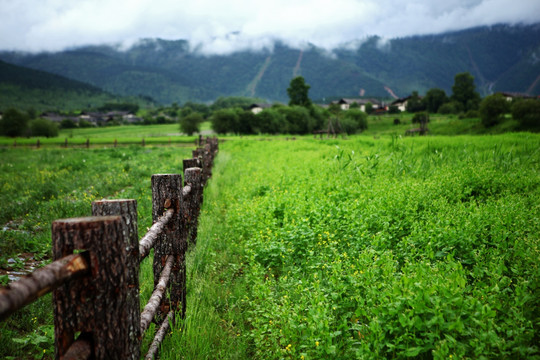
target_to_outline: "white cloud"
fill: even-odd
[[[329,49],[345,44],[354,44],[370,35],[378,35],[386,39],[411,35],[435,33],[497,23],[540,23],[540,0],[516,0],[509,4],[504,0],[413,0],[404,2],[399,0],[288,0],[261,1],[257,0],[197,0],[180,2],[172,0],[0,0],[0,50],[55,51],[69,47],[92,44],[133,44],[140,38],[187,39],[203,53],[226,53],[241,49],[253,49],[258,50],[271,48],[274,40],[279,39],[293,46],[302,47],[310,43]]]

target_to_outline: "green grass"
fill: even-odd
[[[141,145],[144,138],[145,144],[182,145],[187,145],[194,146],[196,140],[199,136],[187,136],[180,133],[179,124],[165,124],[163,125],[151,125],[137,126],[133,125],[125,126],[95,127],[87,128],[65,129],[61,130],[57,138],[18,138],[14,139],[5,137],[0,137],[0,146],[9,147],[13,147],[14,143],[19,146],[36,146],[37,140],[39,139],[41,146],[63,146],[67,138],[69,147],[78,147],[85,146],[88,138],[91,146],[113,146],[116,139],[119,145]],[[210,122],[205,122],[201,124],[201,131],[206,133],[210,131]]]
[[[187,317],[172,329],[161,350],[161,359],[225,359],[420,358],[539,358],[537,327],[539,323],[539,285],[538,253],[540,226],[539,188],[540,136],[524,133],[488,136],[456,136],[401,137],[408,124],[395,131],[390,118],[371,120],[367,134],[340,139],[315,140],[311,137],[229,137],[221,146],[205,195],[197,245],[187,253],[188,289]],[[1,259],[29,250],[47,261],[50,255],[50,222],[57,218],[89,215],[91,200],[103,198],[136,198],[139,204],[140,234],[151,224],[150,176],[154,173],[180,172],[182,159],[190,157],[190,148],[129,146],[124,148],[62,149],[0,149],[0,224],[9,228],[0,233]],[[31,358],[49,358],[52,347],[50,297],[44,298],[0,324],[0,357]],[[149,296],[153,285],[150,261],[144,260],[141,272],[142,305]],[[433,132],[449,123],[432,119]],[[145,350],[151,340],[147,335],[142,345]]]
[[[455,358],[538,358],[539,284],[538,252],[540,228],[540,161],[540,136],[521,133],[486,137],[465,136],[412,138],[359,136],[343,140],[252,141],[244,139],[223,143],[210,185],[206,190],[203,216],[196,250],[190,256],[188,315],[183,327],[177,327],[165,342],[162,359],[200,359],[213,358],[306,359]]]

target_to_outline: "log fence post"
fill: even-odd
[[[97,216],[120,215],[127,230],[127,237],[123,237],[125,241],[124,246],[126,250],[126,265],[128,287],[125,311],[127,312],[128,324],[128,331],[130,339],[138,339],[139,345],[141,341],[140,314],[139,281],[140,258],[139,253],[138,222],[137,201],[133,199],[121,199],[117,200],[106,200],[94,201],[92,204],[92,215]],[[129,358],[134,360],[139,359],[140,344],[135,351],[135,348]]]
[[[160,275],[166,261],[168,255],[174,256],[174,262],[171,277],[169,282],[170,294],[170,299],[163,297],[160,307],[156,315],[156,323],[161,323],[170,310],[177,310],[182,299],[183,287],[185,287],[185,253],[186,245],[181,233],[182,213],[181,215],[182,193],[182,178],[180,174],[156,174],[151,177],[152,189],[152,216],[153,222],[157,221],[167,209],[173,208],[175,213],[163,231],[158,237],[154,249],[153,271],[154,273],[154,287],[159,283]]]
[[[188,233],[187,237],[188,245],[193,247],[196,243],[197,237],[198,219],[200,212],[200,208],[202,201],[202,188],[201,179],[202,173],[200,167],[187,167],[186,165],[192,164],[194,159],[184,160],[185,185],[191,186],[191,192],[185,202],[187,208],[185,212],[188,220],[186,224]]]
[[[125,245],[129,240],[125,223],[120,216],[106,216],[55,220],[52,225],[53,255],[55,260],[71,254],[75,251],[84,249],[89,252],[90,262],[90,275],[77,281],[70,281],[56,289],[53,294],[55,333],[55,359],[62,359],[75,341],[74,336],[76,332],[81,332],[81,337],[91,339],[93,359],[135,359],[139,357],[139,339],[130,336],[129,329],[132,321],[129,317],[130,312],[126,308],[130,289],[126,265],[127,253]]]

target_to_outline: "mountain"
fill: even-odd
[[[73,110],[98,107],[108,102],[128,101],[137,102],[146,102],[141,99],[124,99],[106,92],[95,86],[75,80],[43,71],[26,68],[0,61],[0,101],[0,109],[6,109],[10,107],[15,107],[20,109],[51,110]]]
[[[126,51],[108,46],[91,46],[55,53],[30,54],[26,53],[0,52],[0,59],[18,65],[49,72],[87,83],[116,94],[149,96],[163,103],[194,101],[211,101],[220,96],[248,96],[286,102],[288,98],[286,90],[292,77],[302,75],[310,86],[310,98],[315,99],[327,99],[335,97],[356,97],[361,94],[372,97],[406,96],[415,90],[424,93],[432,87],[442,88],[450,95],[455,74],[467,71],[473,75],[479,92],[484,95],[497,91],[519,92],[540,95],[540,24],[532,25],[497,25],[435,35],[407,37],[387,40],[374,36],[330,52],[311,45],[300,51],[277,41],[271,51],[244,51],[226,55],[203,55],[194,50],[186,40],[170,41],[155,39],[145,39]]]

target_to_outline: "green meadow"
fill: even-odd
[[[386,358],[447,359],[540,358],[538,332],[539,321],[540,135],[527,133],[480,136],[442,136],[449,123],[432,119],[429,137],[401,137],[410,124],[391,126],[391,118],[371,120],[369,134],[321,140],[310,137],[226,137],[216,159],[213,176],[205,190],[197,246],[188,250],[188,299],[186,320],[178,321],[162,345],[161,359],[377,359]],[[9,259],[28,252],[41,262],[50,261],[50,224],[54,219],[89,215],[91,201],[103,198],[135,198],[138,202],[140,236],[151,223],[151,174],[181,172],[182,159],[191,157],[191,147],[136,145],[122,147],[100,146],[89,148],[0,148],[0,266],[6,269]],[[51,299],[48,295],[0,324],[0,358],[49,358],[53,351]],[[150,263],[144,260],[141,273],[142,304],[149,297],[153,284]],[[119,138],[112,128],[108,134],[82,129],[74,130],[72,139]],[[178,131],[176,125],[151,131],[163,139]],[[126,137],[151,137],[147,134],[126,133]],[[150,127],[119,127],[133,132]],[[462,132],[474,133],[474,123]]]

